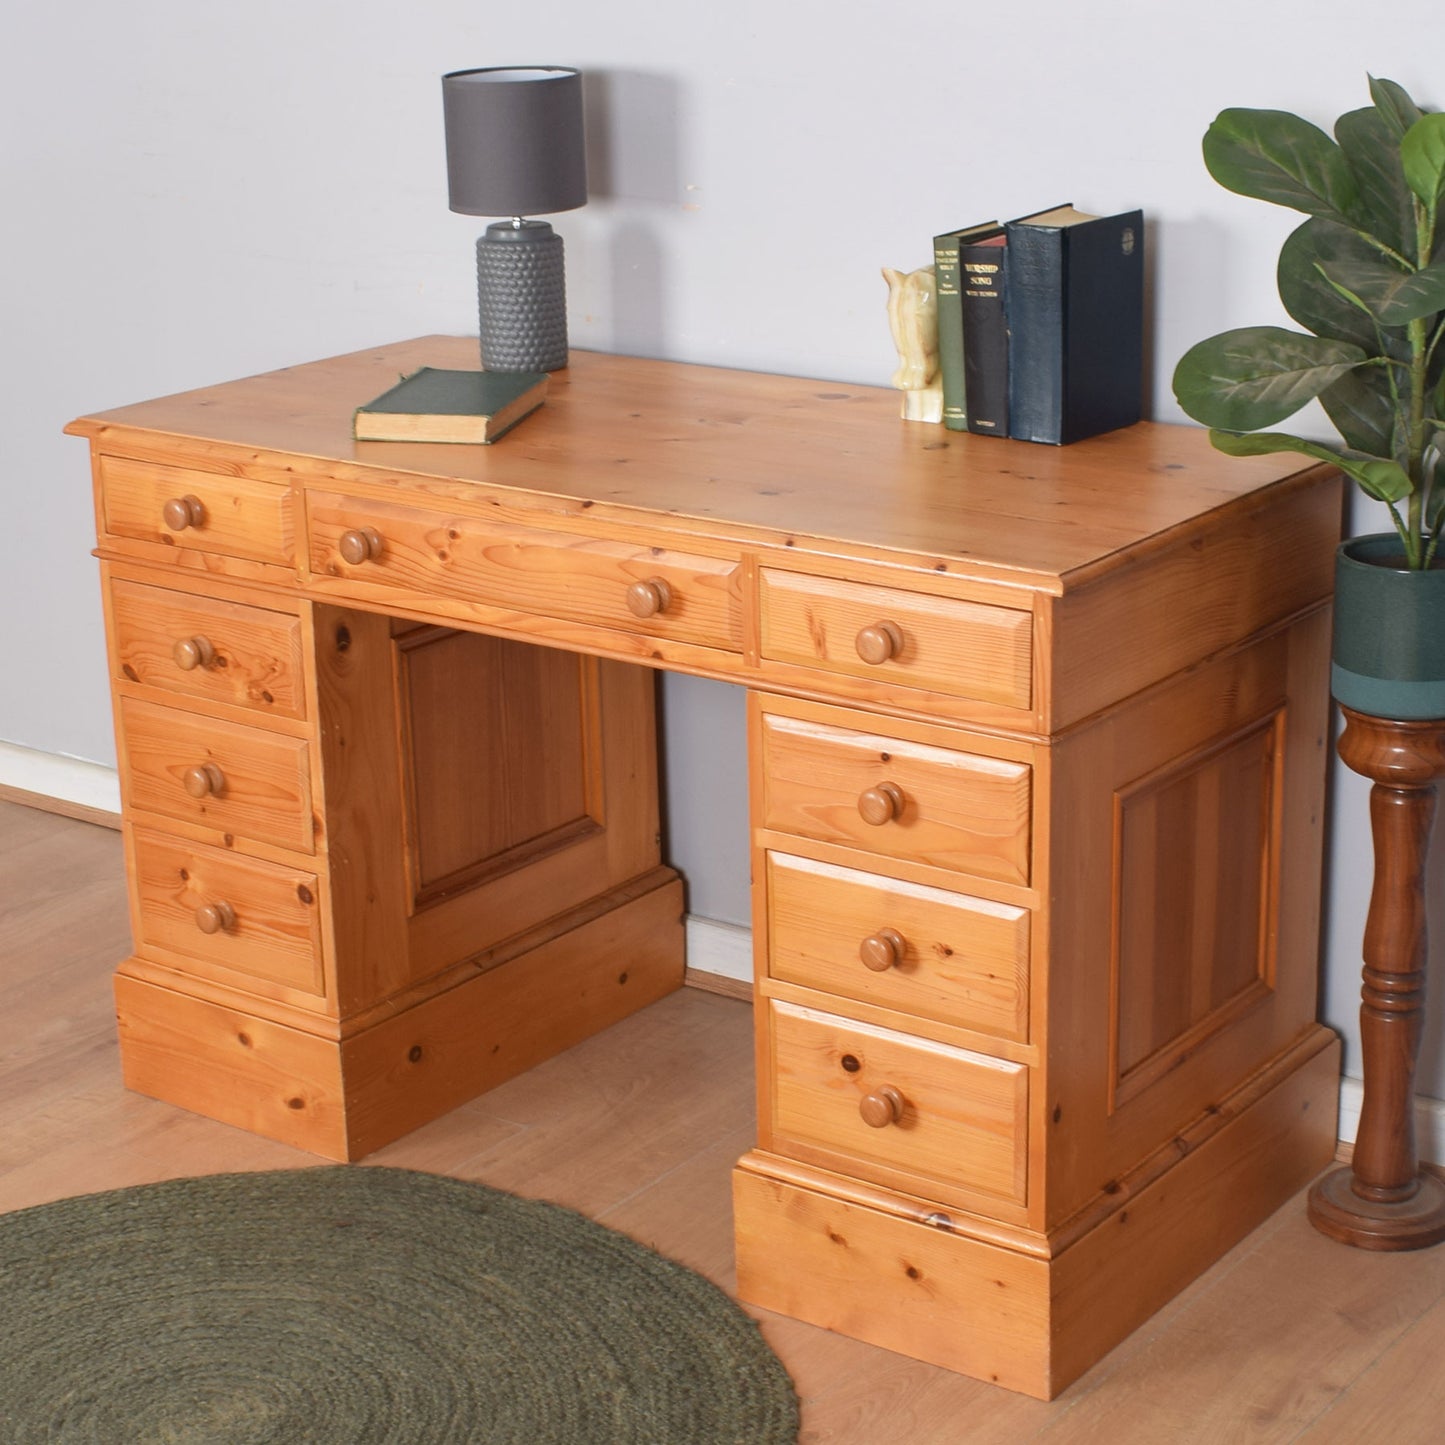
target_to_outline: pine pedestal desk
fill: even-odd
[[[741,683],[748,690],[759,1140],[734,1171],[739,1290],[743,1299],[1043,1398],[1057,1392],[1329,1163],[1334,1147],[1339,1044],[1316,1020],[1330,591],[1342,496],[1336,475],[1283,458],[1223,459],[1197,430],[1146,424],[1059,450],[900,422],[896,392],[579,353],[541,410],[492,447],[353,442],[351,412],[420,365],[473,366],[474,341],[433,336],[87,417],[68,428],[91,441],[135,949],[115,977],[124,1077],[132,1088],[335,1159],[355,1159],[656,999],[683,982],[682,881],[660,858],[652,669]]]

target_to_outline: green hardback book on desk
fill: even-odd
[[[423,368],[355,412],[353,434],[357,440],[463,443],[491,443],[544,402],[550,378],[545,373],[470,371]]]

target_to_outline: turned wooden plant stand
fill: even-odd
[[[1309,1197],[1309,1218],[1318,1230],[1344,1243],[1375,1250],[1411,1250],[1445,1241],[1445,1182],[1419,1166],[1414,1133],[1414,1077],[1425,1011],[1427,944],[1425,870],[1439,776],[1445,771],[1445,721],[1395,721],[1343,709],[1347,724],[1338,748],[1347,766],[1373,781],[1370,804],[1376,865],[1365,934],[1361,1018],[1364,1096],[1352,1166],[1333,1171],[1314,1186]]]

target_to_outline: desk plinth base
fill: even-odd
[[[743,1159],[733,1174],[739,1296],[753,1304],[1044,1400],[1053,1398],[1308,1182],[1333,1156],[1339,1069],[1339,1041],[1318,1029],[1315,1048],[1292,1055],[1295,1066],[1235,1113],[1227,1100],[1218,1113],[1226,1122],[1162,1173],[1112,1194],[1093,1225],[1059,1247],[1045,1236],[1022,1234],[1016,1249],[959,1219],[900,1201],[897,1214],[864,1202],[797,1182],[802,1172],[758,1150]]]
[[[458,979],[453,969],[422,997],[410,996],[405,1007],[347,1033],[345,1023],[318,1018],[316,1031],[297,1026],[295,1009],[284,1023],[264,1013],[185,990],[187,981],[132,957],[114,978],[124,1081],[133,1090],[334,1160],[355,1160],[658,1000],[681,985],[683,977],[682,884],[670,870],[659,870],[659,885],[494,966]]]

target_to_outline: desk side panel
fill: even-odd
[[[1329,743],[1328,653],[1329,609],[1322,605],[1293,624],[1131,700],[1055,745],[1047,879],[1051,922],[1046,977],[1047,1037],[1042,1127],[1047,1130],[1045,1227],[1056,1230],[1081,1211],[1105,1206],[1129,1170],[1213,1113],[1230,1090],[1286,1053],[1316,1024],[1324,790]]]
[[[1046,730],[1059,732],[1121,700],[1330,597],[1333,589],[1334,550],[1343,532],[1343,483],[1337,472],[1317,468],[1216,510],[1069,580],[1064,595],[1052,603],[1052,645],[1044,713]]]

